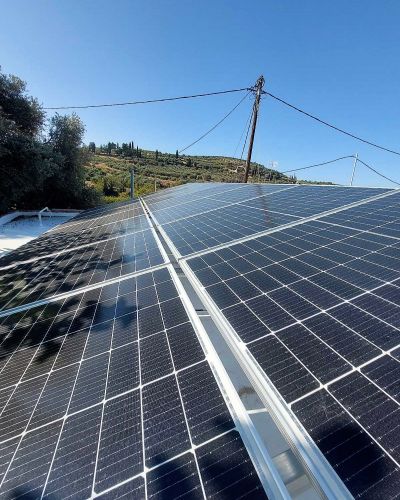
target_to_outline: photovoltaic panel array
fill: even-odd
[[[237,203],[254,198],[293,188],[293,186],[277,185],[240,185],[222,184],[206,189],[202,188],[198,193],[195,187],[189,184],[186,188],[185,196],[180,195],[176,197],[169,196],[166,200],[158,200],[163,193],[151,195],[146,198],[146,202],[157,220],[160,224],[164,224],[175,221],[180,219],[198,215],[202,213],[223,208],[233,203]]]
[[[227,184],[223,185],[210,185],[209,190],[203,186],[197,190],[195,184],[178,190],[175,197],[173,192],[155,194],[145,198],[145,202],[155,222],[161,226],[164,233],[172,244],[179,256],[186,256],[281,226],[295,222],[303,218],[310,217],[390,192],[390,190],[367,188],[351,188],[323,186],[277,185],[242,185]]]
[[[112,238],[123,236],[145,230],[150,228],[149,222],[139,201],[134,201],[116,211],[108,210],[105,217],[103,209],[97,217],[93,211],[90,216],[83,212],[66,223],[62,224],[0,258],[0,268],[35,259],[46,257],[62,251],[74,249],[83,245],[91,244]]]
[[[358,498],[395,498],[400,490],[400,440],[398,430],[400,411],[400,241],[397,229],[400,222],[400,194],[393,194],[319,219],[306,222],[205,253],[182,262],[193,282],[205,288],[197,288],[213,305],[213,311],[223,317],[233,343],[244,344],[244,356],[248,365],[264,376],[268,385],[274,388],[281,402],[292,415],[294,427],[299,425],[312,439],[352,494]],[[311,199],[306,212],[313,211]],[[286,196],[296,191],[288,190]]]
[[[0,495],[5,497],[62,498],[108,498],[265,498],[264,489],[240,434],[243,430],[217,370],[199,331],[188,315],[187,298],[171,265],[164,264],[164,250],[140,201],[135,201],[88,210],[0,260],[1,309],[0,341]],[[400,240],[396,234],[399,215],[398,194],[391,190],[287,185],[196,184],[159,192],[146,198],[146,206],[177,257],[190,256],[181,260],[183,268],[226,325],[232,343],[242,346],[246,365],[257,371],[292,416],[294,425],[310,436],[354,496],[391,498],[400,489],[397,428],[400,379],[400,270]],[[7,309],[23,305],[25,310],[13,314]]]
[[[90,285],[144,270],[165,263],[152,230],[134,232],[125,236],[111,239],[65,252],[55,256],[24,263],[0,270],[0,309],[14,307]]]
[[[165,258],[158,240],[139,200],[119,205],[115,208],[95,209],[80,214],[75,218],[14,251],[0,260],[0,310],[13,308],[120,277],[164,264]]]
[[[363,205],[338,213],[330,215],[323,219],[328,222],[374,233],[385,236],[400,238],[400,223],[399,219],[400,203],[400,194],[397,193],[388,197],[368,203],[367,205]]]
[[[4,498],[89,498],[96,495],[107,499],[116,498],[265,498],[265,493],[192,324],[168,268],[164,267],[80,293],[4,317],[0,325],[0,495]]]

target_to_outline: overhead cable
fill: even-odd
[[[202,135],[197,139],[187,146],[178,151],[179,154],[185,151],[200,141],[210,133],[214,130],[233,113],[248,96],[251,92],[249,90],[244,97],[220,120],[210,129]]]
[[[374,147],[396,155],[400,156],[400,152],[387,148],[367,140],[353,134],[337,127],[309,113],[299,108],[276,96],[267,91],[263,91],[264,94],[268,95],[274,99],[299,112],[337,131],[341,133],[351,137],[359,141]]]
[[[354,155],[349,155],[347,156],[341,157],[328,161],[303,167],[298,168],[285,171],[281,172],[283,174],[291,173],[316,167],[331,164],[338,161],[351,158],[355,159],[376,174],[389,181],[396,185],[400,186],[400,183],[388,177],[369,165],[359,158]]]
[[[363,161],[358,158],[358,162],[362,163],[362,164],[376,174],[389,181],[399,186],[400,186],[400,183],[392,179],[381,173]]]
[[[236,156],[237,151],[242,141],[243,136],[246,130],[248,130],[248,128],[250,121],[252,117],[253,111],[253,106],[251,106],[251,108],[249,116],[242,131],[241,135],[235,149],[233,156],[234,159]]]
[[[251,120],[253,116],[254,112],[254,107],[253,105],[247,130],[245,140],[243,144],[242,150],[240,158],[242,160],[243,158],[244,150],[246,146],[250,129],[251,124]]]
[[[332,160],[317,164],[315,164],[304,167],[294,169],[281,172],[283,174],[304,170],[312,168],[329,164],[336,162],[340,160],[351,158],[354,158],[354,155],[347,155],[349,156],[340,157]]]
[[[189,99],[210,96],[232,93],[238,92],[249,91],[252,89],[250,88],[241,88],[237,89],[232,89],[228,90],[189,95],[175,97],[163,98],[147,100],[140,100],[128,102],[88,105],[61,106],[55,107],[44,107],[43,110],[57,110],[80,109],[98,108],[105,107],[123,106],[132,105],[145,104]]]

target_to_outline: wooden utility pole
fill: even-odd
[[[248,177],[249,173],[252,154],[255,133],[259,108],[260,99],[265,81],[263,76],[261,75],[258,79],[256,83],[254,88],[255,96],[255,100],[253,106],[253,116],[252,127],[247,157],[245,175],[244,182],[247,183],[248,181]]]

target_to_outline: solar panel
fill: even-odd
[[[143,215],[142,207],[138,201],[133,201],[120,207],[112,208],[100,211],[85,211],[70,219],[63,224],[52,228],[51,232],[57,232],[65,230],[67,227],[71,229],[83,228],[93,227],[101,225],[105,225],[110,223],[129,219]]]
[[[224,187],[209,189],[200,193],[176,199],[170,200],[166,203],[152,203],[152,197],[146,198],[146,202],[151,210],[158,223],[162,224],[178,220],[179,219],[198,215],[204,212],[208,212],[247,200],[257,199],[284,190],[292,189],[293,186],[289,187],[284,185],[241,185],[243,186],[228,189]],[[153,195],[155,200],[157,200],[157,195]]]
[[[239,239],[264,230],[295,221],[295,217],[272,212],[267,212],[261,217],[255,214],[252,208],[240,206],[232,206],[210,213],[206,213],[192,218],[184,219],[162,226],[164,230],[173,243],[174,246],[181,255],[187,255],[193,253],[237,239]]]
[[[65,225],[73,224],[79,221],[84,220],[89,220],[97,218],[114,213],[121,212],[128,210],[137,210],[140,206],[137,200],[129,200],[122,202],[116,202],[109,204],[102,205],[100,206],[85,210],[79,213],[70,220],[65,222]]]
[[[201,344],[174,282],[173,271],[165,267],[60,299],[4,317],[0,325],[0,452],[2,465],[0,496],[61,497],[88,498],[95,494],[105,498],[142,498],[187,496],[191,498],[238,498],[248,494],[253,498],[266,498],[265,493],[230,411]]]
[[[193,257],[181,259],[181,266],[224,329],[232,347],[260,383],[258,389],[265,398],[286,409],[292,422],[322,453],[353,495],[361,498],[390,497],[398,492],[400,475],[396,428],[399,422],[400,338],[400,260],[399,241],[394,232],[399,215],[398,194],[394,194],[311,221],[299,222],[288,228],[273,230],[262,236],[244,238],[213,250],[198,250]],[[291,196],[295,189],[269,197]],[[370,223],[354,222],[356,215]],[[305,211],[308,216],[313,210],[312,203]],[[277,396],[267,396],[269,386]],[[284,212],[290,212],[290,199]],[[334,202],[329,199],[325,203],[331,207]],[[231,218],[226,218],[226,226],[230,226]],[[360,196],[357,191],[351,199]]]
[[[202,199],[216,194],[221,195],[226,192],[230,192],[243,189],[243,184],[211,183],[188,183],[171,189],[159,191],[156,193],[147,195],[145,199],[147,204],[152,207],[153,210],[167,208],[198,199]]]
[[[115,237],[122,236],[145,230],[150,228],[149,222],[139,202],[135,202],[136,204],[134,210],[135,215],[131,215],[132,209],[127,211],[126,219],[120,220],[118,216],[112,216],[115,220],[100,224],[99,219],[95,219],[74,224],[75,218],[64,224],[59,225],[53,230],[45,233],[36,239],[29,242],[15,250],[0,258],[0,268],[33,259],[43,258],[67,249],[71,250],[80,246],[91,244]]]
[[[400,236],[399,217],[400,197],[400,193],[396,193],[386,198],[380,199],[370,203],[328,216],[322,220],[328,222],[357,229],[372,232],[379,235],[398,238]]]
[[[53,258],[40,259],[13,267],[0,270],[0,308],[16,307],[23,304],[50,297],[86,286],[121,277],[127,274],[138,272],[164,263],[164,258],[152,231],[144,230],[122,237],[114,238],[95,244],[64,252]]]
[[[153,195],[145,200],[146,205],[156,223],[161,226],[162,230],[174,248],[177,257],[186,256],[281,226],[296,222],[300,219],[311,217],[369,199],[391,193],[391,190],[368,188],[348,188],[325,186],[273,185],[246,185],[236,188],[229,185],[223,189],[217,186],[208,197],[209,190],[200,189],[197,193],[195,187],[187,188],[187,196],[182,195],[182,189],[175,197],[171,192],[168,197],[163,193]]]
[[[264,498],[271,490],[271,466],[250,421],[195,313],[152,225],[151,216],[198,294],[205,302],[249,378],[311,470],[326,492],[345,492],[329,486],[340,478],[353,496],[365,498],[391,498],[397,494],[400,479],[397,434],[400,399],[400,245],[398,236],[399,194],[392,190],[290,185],[189,184],[147,196],[144,205],[138,201],[93,209],[82,213],[0,260],[0,451],[0,495],[40,497],[163,498]]]

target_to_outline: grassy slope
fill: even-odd
[[[159,153],[157,161],[155,152],[142,150],[142,158],[125,158],[120,156],[101,154],[91,155],[90,160],[86,166],[87,181],[101,190],[104,182],[104,178],[112,177],[121,183],[119,199],[127,197],[129,185],[129,172],[133,165],[135,173],[135,190],[137,195],[147,194],[154,191],[154,180],[157,184],[157,189],[175,186],[187,182],[202,182],[206,181],[227,182],[242,182],[245,162],[239,159],[226,157],[204,156],[181,156],[177,159],[174,154]],[[292,179],[276,171],[272,171],[257,163],[251,163],[253,177],[250,173],[250,182],[278,182],[282,183],[293,182]],[[115,201],[114,198],[105,201]]]

